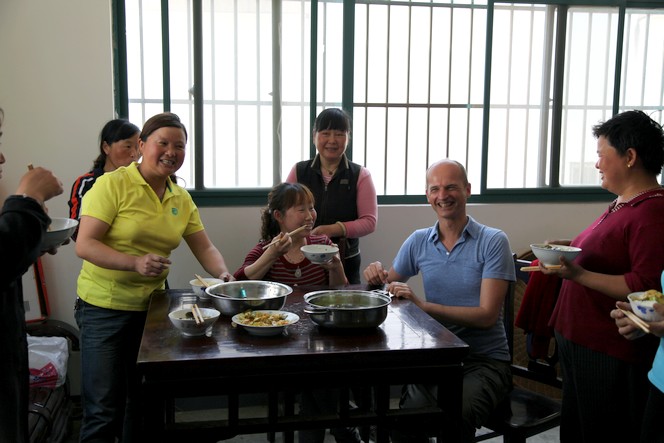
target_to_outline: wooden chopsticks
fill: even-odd
[[[649,324],[640,318],[635,314],[633,312],[618,308],[618,309],[641,329],[646,333],[650,333],[650,331]]]
[[[264,250],[271,246],[281,240],[280,239],[277,235],[270,243],[262,247],[263,251]],[[306,228],[307,225],[303,225],[287,234],[289,236],[291,236],[301,231]]]
[[[207,288],[208,287],[210,286],[200,275],[196,274],[194,274],[196,278],[200,281],[203,286]]]
[[[528,272],[539,271],[541,267],[537,266],[526,266],[528,267],[523,267],[519,269],[524,272]],[[550,266],[545,266],[546,269],[560,269],[562,265],[548,265]]]
[[[192,309],[192,313],[194,317],[194,319],[197,325],[203,324],[204,323],[204,319],[199,308],[197,304],[193,304]]]

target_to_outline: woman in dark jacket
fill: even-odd
[[[22,293],[21,277],[36,260],[42,252],[40,248],[41,239],[51,221],[43,207],[43,202],[63,192],[62,184],[49,170],[38,167],[27,172],[22,178],[15,194],[6,199],[0,213],[0,347],[4,356],[0,367],[0,442],[10,442],[23,443],[29,441],[27,433],[29,374],[24,305]],[[2,175],[2,166],[5,162],[4,156],[0,151],[0,179]],[[0,108],[0,130],[4,115]]]

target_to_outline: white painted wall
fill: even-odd
[[[65,193],[47,203],[51,216],[66,216],[68,193],[74,179],[89,169],[98,151],[97,139],[99,131],[105,122],[113,117],[113,98],[110,0],[1,0],[0,5],[0,106],[6,111],[1,149],[7,159],[0,185],[0,200],[13,193],[29,162],[52,169],[65,185]],[[469,213],[479,221],[502,229],[507,233],[515,251],[523,250],[531,243],[551,238],[570,238],[591,222],[604,208],[606,204],[495,204],[469,206]],[[201,208],[202,217],[209,235],[222,252],[232,270],[239,266],[246,253],[258,240],[260,207]],[[425,203],[421,206],[380,206],[377,231],[360,242],[364,264],[374,260],[391,261],[401,243],[414,229],[434,224],[433,211]],[[51,317],[74,324],[73,305],[76,295],[76,279],[82,263],[70,244],[61,248],[57,255],[43,257],[46,282],[51,306]],[[172,287],[186,287],[193,274],[203,272],[184,243],[172,254],[173,264],[169,281]],[[416,288],[421,288],[421,282],[415,281]]]

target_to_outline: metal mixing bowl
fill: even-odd
[[[330,328],[350,329],[359,328],[371,328],[376,327],[383,323],[387,315],[388,306],[391,302],[389,295],[371,291],[347,290],[328,290],[311,292],[305,295],[304,299],[308,306],[304,312],[309,314],[311,319],[320,326]]]
[[[206,292],[211,298],[216,308],[224,315],[230,316],[250,310],[280,310],[285,304],[287,295],[293,291],[291,287],[281,283],[265,281],[251,280],[220,283],[207,288]]]

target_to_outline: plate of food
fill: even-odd
[[[241,327],[246,330],[249,334],[257,336],[273,336],[282,334],[286,331],[287,327],[299,321],[299,315],[290,312],[278,310],[249,310],[242,313],[234,315],[232,319],[233,324]]]

